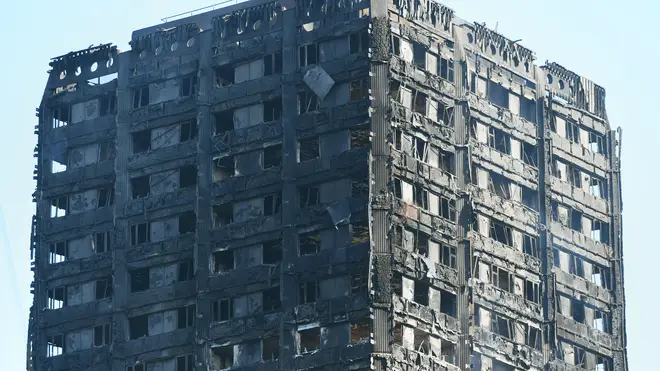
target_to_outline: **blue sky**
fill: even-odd
[[[657,17],[660,12],[660,4],[649,0],[612,1],[608,0],[557,0],[550,2],[514,0],[445,0],[444,4],[454,9],[459,17],[471,21],[485,22],[511,39],[522,39],[521,44],[535,51],[539,61],[555,61],[606,88],[608,114],[613,127],[621,126],[623,131],[624,253],[626,269],[629,362],[632,371],[658,370],[654,357],[660,325],[655,317],[660,305],[659,272],[660,250],[651,233],[660,227],[660,200],[656,186],[660,181],[654,160],[645,156],[660,147],[660,130],[657,124],[659,102],[655,88],[660,82],[654,67],[660,57],[656,37],[660,36]],[[0,156],[4,170],[0,187],[0,208],[4,217],[0,221],[0,291],[3,303],[0,307],[0,355],[3,370],[12,371],[24,370],[26,327],[30,302],[29,239],[30,219],[34,211],[32,171],[35,163],[32,154],[36,139],[32,128],[37,122],[34,112],[40,101],[46,79],[49,59],[94,44],[113,42],[126,51],[132,30],[159,23],[161,18],[209,5],[212,1],[145,0],[97,2],[79,0],[39,1],[11,1],[3,4],[3,53],[0,63],[4,83],[0,92],[0,106],[6,131],[0,137]]]

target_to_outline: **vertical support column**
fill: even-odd
[[[195,236],[194,258],[197,295],[196,305],[197,317],[195,321],[196,332],[195,337],[195,369],[199,371],[206,370],[210,367],[209,328],[211,321],[211,305],[208,295],[209,266],[210,252],[211,206],[210,185],[212,181],[211,173],[212,124],[210,112],[213,94],[212,47],[214,36],[213,32],[199,33],[199,64],[198,79],[199,89],[197,97],[197,121],[198,131],[197,154],[197,168],[198,172],[197,193],[195,208],[197,222]]]
[[[625,298],[623,264],[623,237],[621,183],[620,161],[621,135],[620,129],[609,133],[608,150],[610,170],[610,188],[609,192],[611,213],[610,225],[610,245],[612,249],[612,258],[610,266],[613,298],[612,303],[612,336],[614,340],[614,354],[613,371],[626,371],[628,366],[626,351],[625,312]]]
[[[537,67],[536,72],[537,136],[538,177],[539,211],[539,224],[538,228],[541,263],[542,302],[544,318],[543,333],[543,346],[544,362],[547,363],[553,359],[556,348],[556,315],[555,311],[556,305],[556,286],[555,277],[552,269],[554,260],[551,229],[549,224],[552,219],[551,215],[552,149],[552,142],[549,134],[552,108],[552,99],[546,100],[549,108],[545,109],[545,79],[541,69]]]
[[[471,362],[471,347],[469,335],[470,318],[472,314],[472,308],[471,290],[468,284],[471,272],[472,253],[468,236],[470,228],[471,211],[469,205],[469,194],[466,189],[471,177],[470,170],[469,135],[469,110],[468,101],[464,98],[467,94],[464,82],[467,78],[468,69],[461,35],[453,26],[452,30],[454,41],[454,77],[455,93],[454,100],[456,104],[454,111],[454,130],[456,182],[459,196],[456,201],[457,226],[456,230],[457,250],[458,288],[457,297],[457,313],[460,331],[458,336],[457,353],[457,365],[462,370],[469,370]]]
[[[128,223],[124,217],[123,213],[126,203],[130,200],[129,177],[127,170],[128,159],[131,152],[130,130],[131,122],[132,93],[129,87],[129,69],[133,62],[133,52],[119,54],[113,63],[119,63],[118,70],[117,101],[115,157],[114,165],[115,179],[114,232],[113,261],[113,291],[112,306],[113,310],[112,323],[112,341],[114,349],[112,371],[125,371],[125,360],[123,356],[124,343],[128,340],[128,322],[124,309],[128,294],[128,274],[125,261],[125,249],[130,247],[129,228]]]
[[[296,0],[281,1],[284,9],[282,16],[283,22],[282,52],[283,60],[282,83],[282,149],[283,153],[281,178],[282,190],[282,258],[280,277],[280,294],[282,305],[285,311],[289,308],[293,308],[297,303],[297,281],[296,276],[286,273],[286,268],[292,260],[297,259],[297,242],[295,226],[296,208],[296,201],[295,170],[297,162],[297,144],[295,122],[297,115],[297,92],[295,84],[295,75],[297,63],[297,46],[296,41],[297,19]],[[297,338],[295,325],[287,323],[283,314],[281,322],[279,369],[286,370],[293,369]]]
[[[389,34],[388,1],[380,0],[372,0],[370,9],[371,55],[370,77],[371,111],[371,131],[373,135],[369,160],[370,192],[369,216],[371,237],[369,277],[371,284],[374,345],[372,362],[376,371],[387,370],[388,359],[391,353],[392,309],[392,292],[391,288],[392,268],[392,257],[391,244],[387,237],[390,227],[391,197],[389,186],[391,175],[389,165],[390,151],[388,139],[390,130],[389,113]]]
[[[34,150],[38,152],[38,158],[37,195],[37,199],[34,228],[33,233],[33,238],[36,245],[34,260],[34,272],[33,303],[30,310],[33,317],[29,332],[28,342],[32,341],[33,370],[40,370],[39,367],[45,359],[47,354],[47,341],[45,333],[42,329],[41,316],[42,310],[47,304],[44,299],[48,298],[47,291],[47,286],[41,276],[41,272],[47,272],[47,268],[49,256],[49,246],[39,232],[48,221],[50,209],[50,201],[41,197],[44,186],[44,175],[51,172],[50,163],[44,143],[44,138],[48,136],[52,129],[52,110],[48,109],[44,103],[48,90],[46,90],[39,111],[39,132],[38,143]]]

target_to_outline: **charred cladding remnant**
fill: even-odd
[[[603,88],[555,63],[535,66],[533,52],[484,26],[455,18],[453,11],[433,1],[284,0],[272,2],[254,0],[134,31],[128,52],[106,44],[54,58],[38,116],[36,216],[33,221],[34,304],[31,308],[27,368],[34,371],[369,370],[554,370],[627,371],[621,229],[620,133],[609,128]]]

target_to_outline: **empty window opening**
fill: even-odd
[[[368,284],[367,279],[368,275],[363,273],[357,273],[355,272],[350,275],[351,281],[351,294],[359,294],[367,292],[367,286]]]
[[[130,279],[130,284],[131,292],[135,293],[136,292],[147,291],[150,287],[150,272],[149,268],[141,268],[132,271],[129,273]]]
[[[62,355],[64,352],[64,335],[59,334],[61,335],[47,336],[47,357],[52,357]]]
[[[592,196],[600,198],[606,198],[605,195],[606,193],[605,188],[604,181],[592,175],[591,177],[590,175],[590,183],[589,192]]]
[[[356,178],[351,178],[351,197],[369,197],[369,179],[367,175]]]
[[[527,280],[525,280],[525,297],[527,301],[533,302],[539,304],[540,304],[540,296],[539,283]]]
[[[491,219],[490,222],[490,228],[489,237],[495,240],[508,246],[513,246],[512,231],[510,227],[499,222],[495,221]]]
[[[181,86],[181,97],[191,97],[195,95],[196,95],[197,89],[197,78],[196,74],[191,76],[187,76],[182,79]]]
[[[111,343],[111,337],[110,324],[104,324],[106,325],[95,326],[93,332],[94,330],[94,346],[97,347],[108,345]]]
[[[112,277],[108,277],[108,278],[97,280],[95,286],[95,296],[96,300],[99,300],[112,297],[113,293],[113,281]]]
[[[114,199],[114,188],[102,188],[98,190],[98,208],[105,207],[113,205]]]
[[[320,156],[319,141],[319,136],[312,136],[304,139],[300,139],[298,143],[298,152],[299,162],[303,162],[317,158]]]
[[[579,277],[584,277],[584,263],[582,259],[578,256],[571,254],[570,253],[569,260],[569,273],[570,273]]]
[[[281,166],[282,162],[282,148],[281,144],[275,144],[277,145],[272,145],[264,148],[263,161],[263,168],[266,169]]]
[[[262,361],[266,362],[267,361],[276,361],[279,359],[280,347],[280,341],[279,336],[273,336],[262,339]]]
[[[150,227],[149,223],[139,223],[141,224],[131,225],[131,244],[136,245],[150,242]]]
[[[350,149],[368,147],[370,144],[370,139],[371,133],[368,127],[356,127],[350,129]]]
[[[264,216],[270,216],[279,214],[281,211],[281,192],[276,192],[278,193],[271,194],[264,197],[263,201],[264,209],[263,207],[264,212]]]
[[[528,99],[524,97],[521,97],[520,102],[520,116],[528,121],[532,123],[537,123],[536,113],[537,102],[532,99]]]
[[[569,166],[569,181],[573,187],[580,188],[582,187],[582,174],[581,170],[575,167],[571,166]]]
[[[230,65],[226,65],[214,68],[215,82],[215,88],[219,88],[234,84],[235,79],[235,68]]]
[[[609,313],[596,309],[594,309],[594,316],[593,320],[592,327],[598,330],[604,332],[609,333],[611,332],[610,327],[611,323]]]
[[[392,290],[396,295],[401,296],[402,296],[402,287],[403,277],[400,273],[396,272],[394,272],[392,276],[391,285],[392,283]]]
[[[511,181],[507,178],[500,174],[493,172],[489,172],[489,178],[488,187],[490,192],[495,194],[501,198],[506,199],[511,199],[510,189],[510,185]]]
[[[310,281],[303,283],[299,284],[299,304],[303,304],[314,303],[317,299],[319,295],[319,287],[317,281]]]
[[[437,115],[438,115],[437,119],[440,123],[453,128],[454,107],[448,106],[441,102],[438,102]]]
[[[194,356],[191,354],[189,354],[184,356],[180,356],[176,358],[176,370],[174,371],[194,371]]]
[[[514,282],[515,282],[513,274],[508,271],[503,269],[496,266],[491,266],[491,284],[507,292],[512,293],[514,292]]]
[[[612,364],[610,359],[600,356],[596,356],[596,367],[595,371],[611,371],[612,369]]]
[[[456,294],[450,292],[445,290],[440,290],[440,311],[445,314],[452,317],[456,318],[457,314],[457,299]]]
[[[233,219],[233,204],[224,204],[220,205],[213,205],[213,224],[215,228],[226,226],[232,223]]]
[[[299,339],[300,354],[310,353],[320,349],[321,330],[319,326],[314,328],[304,330],[298,331]]]
[[[351,236],[351,244],[354,245],[365,243],[368,243],[370,239],[368,219],[367,221],[366,219],[359,222],[350,224]]]
[[[180,188],[184,188],[193,187],[197,185],[197,168],[195,165],[191,165],[180,168],[179,173],[179,184]]]
[[[277,52],[277,53],[266,55],[263,60],[264,64],[264,76],[268,76],[282,72],[282,56],[281,52]]]
[[[367,51],[369,47],[369,34],[368,30],[363,30],[358,32],[350,34],[349,37],[349,50],[350,54],[361,53],[359,52]]]
[[[49,289],[48,292],[48,304],[47,309],[53,310],[62,308],[62,307],[66,306],[66,291],[65,287],[57,287],[59,288]]]
[[[566,126],[566,138],[570,141],[574,143],[580,143],[580,133],[581,129],[578,124],[570,120],[565,120]]]
[[[132,138],[132,146],[133,154],[142,153],[150,150],[151,144],[151,130],[141,130],[143,131],[136,132],[131,134]]]
[[[593,132],[589,132],[589,150],[594,153],[598,153],[603,154],[605,153],[604,148],[604,137],[601,135]]]
[[[577,346],[573,346],[574,360],[574,365],[584,369],[586,368],[586,352],[584,349],[580,348]]]
[[[137,177],[130,180],[131,184],[132,198],[135,199],[145,198],[148,197],[150,190],[150,176],[146,175],[146,176]]]
[[[540,258],[540,254],[538,244],[538,238],[527,234],[523,234],[523,252],[528,255],[536,258]]]
[[[114,95],[107,95],[109,96],[102,97],[100,100],[100,116],[105,116],[112,115],[116,114],[116,96]]]
[[[421,353],[426,354],[430,354],[430,334],[416,328],[414,330],[414,350]]]
[[[576,321],[576,322],[583,323],[585,322],[585,308],[584,304],[580,301],[575,299],[571,299],[571,315],[572,319]]]
[[[591,237],[593,240],[605,243],[608,243],[608,225],[598,220],[593,220],[592,223]]]
[[[191,120],[184,121],[180,126],[180,139],[179,137],[181,143],[191,140],[195,140],[197,138],[198,130],[196,118]]]
[[[95,233],[93,244],[94,242],[93,248],[96,253],[103,253],[107,251],[110,251],[111,247],[110,240],[110,233],[108,232]]]
[[[214,135],[221,135],[233,130],[234,130],[234,109],[222,111],[214,114]]]
[[[309,207],[320,204],[320,194],[318,186],[305,186],[303,187],[299,187],[298,191],[299,193],[299,204],[301,208]]]
[[[509,136],[502,131],[493,127],[488,127],[488,145],[492,148],[501,153],[510,154],[510,140]]]
[[[182,235],[188,233],[194,233],[196,229],[196,221],[197,223],[196,215],[194,211],[188,211],[179,215],[178,222],[179,234]]]
[[[440,216],[448,221],[453,222],[456,220],[456,213],[455,200],[444,197],[440,197]]]
[[[53,218],[63,217],[67,215],[68,211],[68,196],[61,196],[51,200],[51,208],[50,217]]]
[[[578,232],[582,232],[582,213],[578,211],[573,209],[569,209],[570,226],[573,230]]]
[[[455,174],[454,165],[454,153],[445,151],[441,149],[437,151],[439,159],[438,160],[438,165],[440,169],[451,174]]]
[[[133,107],[134,109],[142,107],[149,105],[149,86],[145,86],[137,88],[136,88],[133,93]]]
[[[54,174],[67,171],[67,164],[66,155],[64,155],[65,158],[60,160],[63,162],[59,162],[58,160],[52,160],[51,163],[51,173]]]
[[[417,206],[423,209],[427,210],[429,209],[428,196],[428,191],[420,184],[415,184],[413,187],[413,203]]]
[[[68,241],[59,241],[61,242],[53,243],[49,244],[49,264],[55,264],[63,262],[67,260],[68,256]]]
[[[299,63],[299,67],[315,64],[318,62],[318,49],[316,44],[310,44],[304,45],[299,47],[299,59],[298,57]]]
[[[400,45],[401,47],[401,42],[399,37],[392,34],[391,39],[391,41],[389,47],[389,53],[392,54],[399,56],[401,54],[401,50]]]
[[[225,298],[213,302],[212,307],[212,315],[214,321],[225,321],[229,320],[233,318],[234,308],[234,303],[232,298]]]
[[[281,99],[277,99],[275,100],[267,101],[263,103],[263,122],[270,122],[281,119],[282,111],[282,106]]]
[[[368,341],[371,337],[371,320],[368,318],[363,318],[356,321],[351,322],[350,327],[350,343],[357,343],[363,341]]]
[[[212,176],[214,182],[223,181],[228,179],[236,175],[235,160],[233,156],[223,156],[214,158],[213,163],[213,172]]]
[[[413,99],[413,103],[412,107],[413,111],[418,113],[424,116],[426,116],[427,110],[427,104],[428,96],[425,94],[416,90],[413,90],[412,93]]]
[[[229,346],[215,347],[211,347],[212,358],[211,360],[214,370],[226,370],[232,368],[234,364],[234,346],[228,345]]]
[[[264,312],[266,313],[276,311],[281,309],[280,288],[279,286],[275,286],[263,291],[262,295]]]
[[[217,251],[213,253],[214,273],[225,273],[235,269],[235,257],[234,250],[220,250],[222,251]]]
[[[491,332],[492,332],[510,340],[513,340],[513,336],[514,332],[512,321],[510,319],[503,316],[495,313],[491,313]]]
[[[317,95],[312,92],[306,90],[304,91],[298,92],[298,114],[302,115],[309,112],[316,111],[319,107],[319,103]]]
[[[530,326],[523,322],[522,324],[524,330],[525,338],[525,344],[530,347],[537,350],[541,350],[541,332],[539,328],[534,327]]]
[[[454,82],[454,63],[452,60],[448,60],[444,58],[440,58],[439,71],[439,73],[440,77],[450,82]]]
[[[188,259],[178,264],[178,282],[182,282],[187,281],[194,279],[194,272],[193,261],[192,259]]]
[[[413,62],[418,68],[422,69],[426,69],[426,56],[427,50],[426,46],[416,42],[412,42],[413,52]]]
[[[456,269],[456,247],[450,246],[451,245],[442,244],[441,247],[442,254],[441,257],[441,264],[448,267]]]
[[[350,83],[349,92],[350,101],[353,102],[359,101],[368,98],[368,83],[367,79],[361,79],[359,80],[355,80]]]
[[[414,301],[419,304],[428,306],[429,300],[429,288],[430,286],[426,283],[421,282],[417,280],[414,284]]]
[[[299,255],[302,256],[306,255],[315,254],[320,251],[321,241],[321,236],[320,232],[311,232],[309,233],[299,234]]]
[[[493,104],[503,108],[509,108],[509,94],[508,89],[504,88],[503,86],[499,84],[489,80],[488,83],[488,92],[487,90],[488,100]]]
[[[538,191],[530,189],[524,186],[520,186],[521,190],[522,202],[525,206],[535,211],[538,211]]]
[[[442,340],[441,343],[441,347],[440,351],[442,360],[451,364],[456,365],[456,345],[457,344]],[[498,369],[493,369],[493,371],[497,370],[498,371],[503,371]]]
[[[522,150],[523,162],[528,165],[535,167],[538,167],[538,161],[537,146],[524,142],[522,144]]]
[[[52,123],[52,128],[57,128],[67,126],[70,121],[70,107],[67,105],[63,105],[52,109],[53,116]]]
[[[263,264],[270,264],[274,265],[280,263],[282,259],[282,240],[280,239],[273,240],[267,241],[262,244],[262,260]]]
[[[182,329],[186,328],[193,327],[195,323],[196,311],[196,306],[197,305],[193,304],[177,309],[177,328]]]
[[[609,279],[609,269],[592,263],[592,269],[591,282],[601,287],[609,289],[610,288]]]

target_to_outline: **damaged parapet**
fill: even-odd
[[[605,89],[599,86],[586,78],[582,77],[554,62],[551,63],[547,62],[541,68],[546,74],[546,85],[552,94],[583,110],[591,113],[604,120],[607,120],[605,105]]]
[[[29,371],[272,370],[430,371],[627,370],[621,233],[620,132],[611,131],[604,109],[604,89],[552,62],[538,68],[532,51],[481,24],[465,22],[437,1],[421,0],[251,0],[134,31],[127,52],[107,43],[55,58],[38,114],[34,200],[37,206],[32,228],[34,282],[26,366]]]

